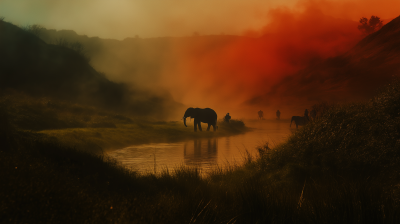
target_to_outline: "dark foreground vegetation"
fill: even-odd
[[[378,95],[367,103],[346,105],[332,105],[313,122],[301,128],[284,143],[271,150],[267,145],[260,148],[258,158],[246,157],[244,165],[217,169],[204,178],[197,168],[182,167],[172,172],[165,170],[158,174],[141,175],[123,168],[114,161],[103,156],[72,148],[58,139],[43,133],[21,130],[2,106],[0,125],[0,189],[0,223],[7,223],[400,223],[399,193],[400,123],[400,82],[394,82]]]

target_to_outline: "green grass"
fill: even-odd
[[[199,169],[183,166],[173,171],[164,170],[157,174],[139,174],[123,168],[115,161],[97,154],[75,149],[63,142],[61,135],[55,137],[43,130],[36,132],[23,130],[10,122],[13,115],[0,110],[0,175],[1,179],[0,186],[0,223],[199,223],[400,223],[399,188],[399,148],[400,82],[394,82],[371,101],[362,104],[332,105],[314,121],[299,129],[286,142],[271,149],[266,145],[259,148],[259,154],[257,158],[245,157],[244,164],[217,168],[207,176],[202,176]],[[158,130],[162,133],[180,129],[181,123],[153,122],[138,123],[133,119],[122,124],[115,122],[116,128],[100,128],[103,137],[108,131],[139,126],[141,131],[148,129]],[[81,135],[82,141],[96,128],[86,127],[79,132],[89,131],[87,135]],[[195,134],[210,135],[214,132],[193,133],[190,127],[181,130],[189,129],[187,137]]]

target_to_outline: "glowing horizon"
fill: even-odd
[[[357,21],[364,16],[377,15],[384,19],[392,19],[398,16],[399,1],[391,0],[386,0],[378,2],[371,0],[320,0],[316,1],[306,0],[263,1],[255,0],[233,0],[201,1],[197,0],[191,1],[180,0],[162,1],[133,1],[127,0],[111,1],[103,0],[67,1],[35,0],[37,1],[23,0],[16,1],[10,0],[1,0],[0,5],[0,16],[4,16],[6,20],[22,26],[36,24],[41,25],[49,29],[66,30],[75,30],[79,35],[96,36],[102,38],[123,39],[137,35],[143,38],[169,36],[189,36],[196,32],[202,35],[216,35],[221,34],[244,35],[251,31],[260,31],[265,26],[273,22],[270,17],[274,10],[291,10],[300,13],[308,9],[311,4],[326,15],[341,19]]]

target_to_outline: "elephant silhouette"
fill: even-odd
[[[186,117],[194,118],[194,130],[196,133],[198,127],[200,131],[202,131],[201,124],[201,122],[206,123],[208,124],[207,131],[209,131],[211,126],[213,126],[213,130],[216,131],[218,127],[217,126],[217,114],[213,109],[207,108],[201,109],[203,108],[195,108],[189,107],[186,111],[183,118],[184,122],[184,124],[187,128],[186,121]]]

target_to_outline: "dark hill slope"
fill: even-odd
[[[169,109],[171,105],[176,106],[179,105],[167,97],[161,98],[147,93],[136,91],[123,84],[119,84],[111,81],[91,67],[84,56],[69,48],[56,45],[48,44],[33,34],[25,31],[12,24],[0,20],[0,89],[4,90],[9,88],[25,92],[38,96],[50,96],[65,100],[69,100],[80,103],[88,103],[92,105],[106,107],[109,109],[122,110],[126,110],[138,115],[146,115],[164,111],[165,107]]]
[[[20,90],[36,95],[45,96],[54,96],[69,100],[78,100],[82,102],[92,101],[92,103],[103,105],[113,104],[115,106],[121,103],[126,90],[124,86],[109,81],[105,77],[94,70],[83,56],[70,49],[59,46],[47,44],[34,35],[30,34],[11,24],[0,21],[0,86],[2,89],[9,88]]]
[[[296,101],[301,103],[308,102],[308,106],[321,101],[346,102],[355,101],[362,101],[371,98],[376,92],[377,88],[390,82],[392,79],[400,74],[400,16],[393,20],[384,26],[378,31],[366,37],[347,53],[343,55],[329,59],[300,71],[294,75],[286,78],[280,83],[274,87],[268,95],[259,97],[251,100],[250,103],[268,99],[279,96],[298,97],[302,96],[304,98]]]
[[[391,55],[392,56],[396,56],[400,51],[400,15],[384,26],[376,32],[369,35],[357,44],[348,54],[356,58],[367,58],[372,57],[375,55],[387,55],[389,59]]]

